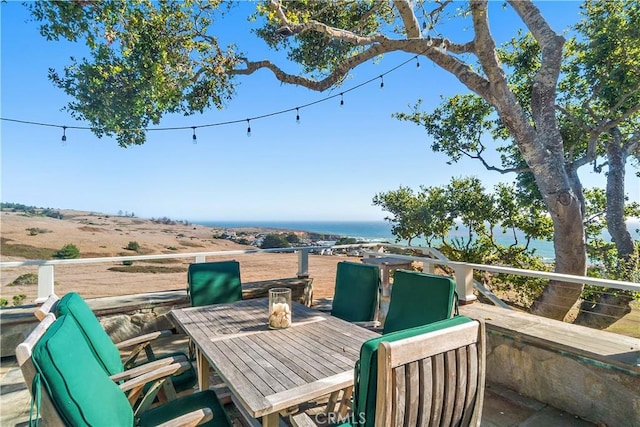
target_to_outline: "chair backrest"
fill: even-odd
[[[409,425],[480,426],[484,396],[485,374],[485,330],[483,321],[472,321],[393,342],[381,342],[378,351],[377,391],[375,425],[379,427]]]
[[[27,339],[16,348],[16,355],[26,381],[38,408],[42,410],[42,418],[50,425],[110,425],[133,426],[133,411],[125,394],[107,375],[95,358],[76,322],[72,316],[63,315],[55,319],[54,314],[48,314]]]
[[[34,422],[40,417],[47,421],[47,425],[60,426],[64,426],[64,422],[60,417],[48,393],[40,381],[34,382],[37,372],[31,358],[33,347],[44,334],[49,327],[57,320],[53,313],[44,316],[34,330],[29,334],[25,340],[16,347],[15,354],[23,376],[26,385],[32,397],[32,402],[37,404],[37,408],[31,407]],[[31,415],[29,424],[31,426]]]
[[[388,312],[384,323],[383,334],[423,325],[450,318],[454,315],[456,301],[455,294],[455,282],[450,277],[403,270],[396,270],[394,277],[393,286],[391,292]]]
[[[118,349],[102,326],[97,318],[85,300],[78,294],[74,292],[69,292],[60,299],[55,307],[56,312],[56,316],[67,315],[74,318],[98,362],[109,376],[124,372],[124,366]]]
[[[356,363],[355,372],[354,406],[353,410],[354,418],[354,424],[367,427],[374,427],[376,409],[378,363],[378,354],[379,348],[382,342],[394,342],[455,326],[472,322],[469,318],[462,316],[457,316],[453,318],[423,326],[407,329],[384,335],[369,340],[364,343],[361,348],[359,361]]]
[[[345,261],[337,263],[334,295],[332,307],[331,311],[331,315],[351,322],[366,321],[370,321],[374,320],[378,304],[379,296],[380,271],[378,265],[374,265]]]
[[[188,273],[188,290],[191,302],[191,306],[198,306],[233,302],[242,300],[242,292],[239,261],[228,261],[210,262],[189,264]]]

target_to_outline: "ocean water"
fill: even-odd
[[[391,223],[384,221],[204,221],[199,223],[207,226],[227,228],[252,227],[272,228],[277,229],[323,233],[355,238],[359,240],[375,242],[385,241],[396,244],[395,236],[391,233]],[[555,256],[552,242],[537,240],[531,244],[536,250],[537,254],[547,260],[553,260]],[[498,230],[497,237],[498,243],[506,245],[513,244],[514,240],[511,235],[501,234]],[[465,236],[463,227],[450,233],[448,239]],[[427,246],[425,239],[412,239],[412,246]],[[407,241],[400,240],[398,244],[407,244]],[[524,241],[521,237],[518,242],[522,243]]]

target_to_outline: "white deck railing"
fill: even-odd
[[[383,243],[328,246],[312,246],[270,249],[261,249],[165,254],[53,260],[35,260],[0,262],[0,276],[5,268],[32,266],[38,266],[38,288],[36,302],[43,302],[50,294],[55,293],[55,266],[151,260],[192,258],[196,263],[205,261],[207,257],[231,256],[275,252],[296,252],[298,256],[297,277],[309,277],[309,252],[329,249],[333,251],[360,249],[371,249],[360,254],[365,257],[385,256],[410,261],[422,262],[426,271],[432,271],[435,265],[447,266],[454,270],[458,294],[461,301],[471,301],[476,299],[473,290],[478,289],[493,300],[495,304],[502,305],[497,298],[491,298],[491,293],[479,283],[473,281],[473,274],[475,270],[553,280],[630,291],[640,292],[640,284],[630,282],[571,275],[493,265],[476,264],[451,261],[432,248],[402,246]],[[410,256],[385,253],[385,248],[407,249],[422,252],[424,256]]]

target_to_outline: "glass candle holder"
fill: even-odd
[[[287,288],[274,288],[269,290],[269,311],[268,326],[272,329],[281,329],[288,328],[292,324],[291,299],[291,289]]]

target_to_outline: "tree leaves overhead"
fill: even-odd
[[[216,2],[186,1],[116,1],[34,2],[28,4],[34,18],[42,23],[41,34],[51,41],[65,38],[71,41],[86,40],[90,57],[79,59],[71,58],[71,63],[61,71],[50,69],[49,78],[73,98],[67,108],[75,118],[88,121],[97,135],[116,135],[119,145],[143,144],[145,140],[145,128],[150,124],[158,124],[163,114],[179,112],[187,114],[213,107],[220,108],[235,93],[229,72],[237,65],[238,60],[232,46],[222,49],[215,38],[207,35],[217,6]]]
[[[260,37],[273,49],[286,49],[288,59],[302,66],[301,73],[316,78],[323,78],[349,57],[363,51],[365,48],[321,32],[307,31],[295,34],[289,38],[278,33],[280,25],[266,1],[265,5],[259,6],[256,16],[267,17],[265,25],[254,32]],[[295,24],[317,22],[329,27],[345,29],[361,36],[370,36],[376,34],[394,19],[393,12],[388,2],[380,1],[330,1],[302,0],[283,2],[283,8],[288,19]]]

